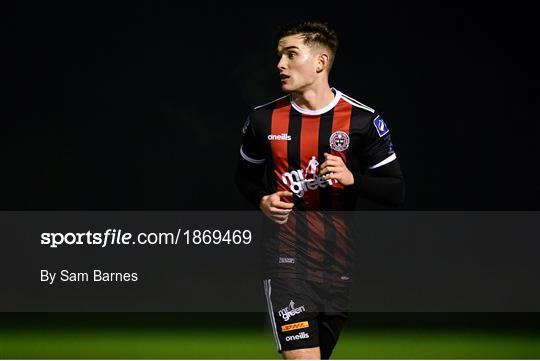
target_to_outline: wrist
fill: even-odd
[[[341,182],[344,186],[348,187],[352,187],[353,186],[355,182],[355,178],[354,174],[350,171],[348,171],[348,175],[347,173],[342,179]]]
[[[259,200],[259,205],[263,205],[267,200],[270,196],[271,195],[265,194],[260,194],[258,198]]]

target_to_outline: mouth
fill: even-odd
[[[284,74],[280,74],[280,79],[282,83],[286,82],[290,77],[290,76]]]

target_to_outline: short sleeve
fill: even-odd
[[[264,164],[266,160],[265,157],[261,141],[258,138],[256,134],[255,129],[251,116],[248,116],[242,128],[242,144],[240,148],[240,154],[243,159],[248,162],[254,164]]]
[[[392,142],[389,128],[379,114],[375,113],[368,125],[365,137],[365,145],[362,152],[362,156],[366,168],[374,169],[384,165],[396,159],[396,156]]]

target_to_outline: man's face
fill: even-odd
[[[277,65],[280,75],[282,90],[285,92],[293,92],[305,89],[315,82],[317,75],[318,54],[315,47],[311,47],[304,44],[304,39],[299,35],[292,35],[281,38],[278,43],[278,47],[277,51],[279,60]]]

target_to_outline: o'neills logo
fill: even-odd
[[[282,133],[278,135],[272,134],[268,135],[268,140],[284,140],[289,141],[292,139],[291,136],[286,133]]]
[[[308,328],[309,326],[309,325],[308,321],[304,321],[302,322],[294,323],[281,326],[282,331],[285,332],[299,329]]]
[[[288,341],[304,339],[306,339],[310,337],[308,333],[304,332],[300,332],[300,333],[296,335],[286,336],[285,340]]]
[[[279,316],[281,316],[282,317],[284,321],[288,321],[290,317],[305,311],[305,306],[295,307],[294,301],[291,300],[289,305],[283,309],[278,312]]]

